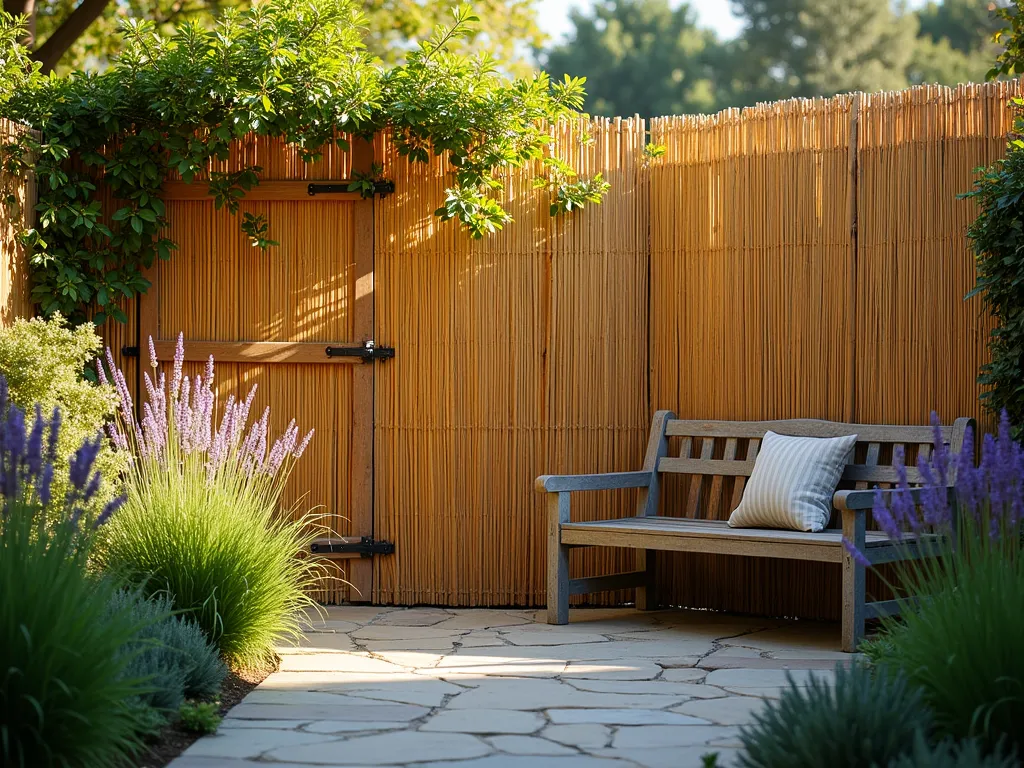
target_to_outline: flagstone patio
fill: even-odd
[[[281,648],[282,666],[230,712],[217,734],[199,739],[170,768],[296,768],[300,766],[416,766],[420,768],[535,768],[700,766],[703,753],[718,751],[720,765],[731,765],[738,750],[737,733],[768,697],[778,697],[788,669],[799,683],[817,674],[831,679],[835,663],[852,659],[840,651],[837,625],[764,620],[688,611],[574,610],[569,626],[544,625],[539,612],[522,610],[330,607],[298,646]]]

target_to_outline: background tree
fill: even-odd
[[[179,22],[190,19],[208,25],[227,8],[247,9],[250,0],[3,0],[4,10],[13,15],[26,14],[29,44],[44,70],[103,69],[120,49],[123,41],[117,30],[125,19],[151,20],[162,33],[170,36]],[[535,0],[478,0],[472,4],[481,21],[476,29],[456,46],[458,52],[483,51],[496,55],[514,75],[523,75],[533,69],[523,53],[544,43],[544,36],[536,22]],[[411,41],[427,37],[436,26],[448,22],[454,3],[423,0],[360,0],[368,28],[365,39],[368,49],[389,64],[397,63],[413,45]]]
[[[919,36],[908,71],[908,80],[912,83],[927,83],[936,82],[949,85],[982,80],[1001,49],[991,38],[1003,26],[994,10],[1006,4],[992,0],[945,0],[939,3],[932,1],[915,13],[919,22]]]
[[[734,11],[745,21],[738,52],[750,77],[746,98],[747,102],[795,97],[826,96],[844,92],[898,89],[907,86],[906,69],[913,55],[918,23],[913,15],[896,15],[888,0],[733,0]]]
[[[639,114],[645,117],[672,114],[714,111],[722,101],[720,91],[729,85],[727,53],[712,31],[698,28],[693,8],[685,2],[673,10],[667,0],[600,0],[588,11],[573,10],[570,15],[575,31],[571,38],[540,56],[542,66],[551,73],[577,73],[587,77],[588,96],[587,109],[592,113],[611,116]]]

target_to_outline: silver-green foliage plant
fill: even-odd
[[[145,374],[148,401],[143,405],[144,418],[137,422],[124,376],[114,369],[115,385],[122,397],[119,448],[133,454],[125,506],[105,530],[102,555],[106,568],[149,594],[166,594],[181,614],[196,622],[216,645],[228,663],[237,667],[260,667],[272,661],[275,644],[298,635],[308,610],[317,610],[308,594],[322,573],[316,561],[301,557],[315,532],[314,520],[281,508],[280,495],[292,467],[311,439],[312,431],[301,440],[294,420],[276,441],[269,437],[269,407],[250,426],[249,413],[255,397],[255,386],[244,401],[231,397],[218,409],[214,389],[214,365],[211,357],[205,372],[192,378],[182,376],[183,344],[180,336],[172,376]]]
[[[129,702],[146,691],[145,681],[124,674],[132,656],[122,650],[142,628],[128,611],[109,608],[116,588],[109,580],[95,578],[88,568],[95,528],[113,515],[120,500],[110,501],[93,521],[86,515],[102,481],[93,466],[98,444],[94,439],[80,445],[67,471],[67,491],[60,506],[60,520],[53,526],[54,461],[60,424],[39,412],[29,428],[22,410],[8,401],[6,384],[0,374],[0,765],[21,768],[110,768],[123,765],[139,748],[143,714]]]
[[[895,591],[903,596],[900,617],[884,620],[882,635],[866,647],[877,666],[904,674],[922,693],[934,714],[937,731],[951,737],[976,739],[989,751],[1004,743],[1024,756],[1024,660],[1018,641],[1024,634],[1024,449],[1012,440],[1010,420],[1004,411],[997,436],[985,435],[980,466],[974,466],[973,435],[967,434],[961,455],[952,458],[937,432],[931,460],[917,462],[926,488],[909,489],[904,471],[897,489],[879,496],[872,514],[882,530],[895,540],[927,534],[937,537],[929,541],[932,556],[906,561],[895,566]],[[955,495],[951,501],[944,486],[955,471]]]
[[[104,73],[52,79],[38,78],[11,99],[0,115],[22,120],[41,130],[44,139],[31,146],[39,189],[38,224],[23,234],[31,253],[33,296],[45,312],[127,319],[119,302],[149,288],[141,270],[170,255],[175,246],[168,238],[162,186],[170,173],[208,185],[216,205],[237,214],[244,193],[259,182],[261,168],[252,164],[231,172],[209,170],[228,157],[231,142],[249,134],[278,137],[296,146],[304,160],[318,160],[325,145],[348,146],[349,137],[386,133],[410,162],[428,162],[434,155],[447,158],[452,169],[440,218],[457,220],[476,238],[502,228],[511,218],[503,206],[503,179],[509,170],[537,163],[541,169],[556,169],[549,124],[579,115],[585,95],[581,78],[554,79],[543,73],[510,80],[490,56],[456,53],[454,44],[471,33],[479,20],[467,6],[455,9],[452,23],[407,52],[404,63],[387,68],[366,50],[360,4],[351,0],[271,0],[240,11],[227,9],[214,26],[184,21],[170,38],[157,33],[151,22],[128,20],[122,53]],[[607,185],[602,179],[575,180],[563,173],[552,198],[553,215],[599,201]],[[262,216],[243,214],[242,228],[257,247],[272,247],[272,230]],[[95,192],[102,183],[120,205],[105,214]],[[5,149],[5,159],[15,163],[25,155],[24,146]],[[374,186],[356,178],[354,188],[370,195]],[[15,23],[0,13],[0,32]],[[73,153],[80,164],[68,164]]]
[[[960,742],[948,739],[942,741],[937,744],[930,744],[923,734],[918,734],[911,751],[889,764],[889,768],[1019,768],[1020,763],[1015,756],[1005,754],[1001,750],[987,754],[977,741],[971,740]]]
[[[837,665],[834,686],[820,677],[811,678],[805,686],[798,686],[793,680],[778,700],[767,702],[765,708],[755,715],[755,723],[742,729],[740,737],[743,747],[738,763],[746,768],[861,768],[887,765],[911,747],[918,732],[927,732],[931,725],[931,717],[920,691],[909,684],[905,677],[890,675],[883,671],[875,673],[861,664],[847,668]]]
[[[10,326],[0,329],[0,372],[7,380],[10,401],[28,414],[31,426],[33,409],[38,404],[45,415],[49,416],[55,408],[59,409],[61,424],[54,462],[55,474],[52,499],[60,506],[68,489],[69,459],[85,440],[96,437],[114,417],[117,399],[112,387],[91,382],[84,377],[87,365],[101,351],[102,343],[91,323],[72,327],[58,314],[49,319],[17,319]],[[116,454],[107,438],[102,438],[94,464],[105,480],[95,497],[90,511],[94,514],[118,492],[119,477],[127,465],[127,456]]]
[[[138,591],[121,589],[115,595],[108,609],[113,613],[127,612],[142,629],[121,651],[130,658],[123,674],[129,678],[145,679],[150,691],[138,699],[140,703],[171,714],[177,711],[186,698],[211,698],[217,695],[227,670],[215,647],[195,621],[174,614],[171,600],[167,596],[158,594],[148,599]]]

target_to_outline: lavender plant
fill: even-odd
[[[1019,649],[1019,638],[1024,636],[1024,558],[1021,535],[1024,522],[1024,450],[1012,440],[1009,420],[1004,412],[997,435],[983,437],[981,464],[974,466],[973,435],[968,435],[959,457],[950,456],[937,432],[932,460],[917,462],[925,485],[911,490],[902,471],[897,489],[888,495],[878,490],[873,515],[881,528],[894,540],[916,539],[930,556],[902,562],[896,569],[892,587],[901,597],[902,617],[884,620],[882,634],[864,648],[878,665],[901,671],[923,691],[941,733],[960,738],[975,738],[990,751],[1003,744],[1024,756],[1024,732],[1019,726],[1024,720],[1024,658]],[[955,470],[955,491],[951,497],[942,486]]]
[[[94,516],[90,507],[103,487],[95,465],[100,437],[87,441],[72,455],[66,483],[59,483],[54,469],[62,419],[58,409],[46,417],[38,407],[29,428],[23,410],[9,402],[6,378],[0,376],[0,586],[0,753],[3,766],[88,768],[120,765],[139,748],[140,713],[126,702],[146,691],[145,682],[123,674],[132,655],[120,652],[140,628],[124,610],[108,610],[115,585],[90,573],[88,563],[95,530],[108,522],[123,498],[111,500]],[[57,488],[66,488],[62,500],[53,497]]]
[[[260,666],[271,659],[276,642],[298,634],[307,609],[316,606],[306,594],[322,575],[317,561],[298,557],[316,531],[316,518],[281,509],[281,493],[294,464],[308,446],[312,431],[302,438],[293,420],[278,438],[271,440],[269,408],[249,424],[256,387],[242,401],[231,396],[218,408],[213,358],[196,377],[183,376],[184,340],[179,336],[170,378],[161,370],[150,340],[151,372],[143,376],[147,395],[138,420],[124,375],[111,364],[111,378],[120,399],[120,423],[111,426],[110,438],[119,449],[133,453],[126,504],[105,532],[102,557],[106,566],[148,594],[166,593],[177,608],[195,620],[233,666]]]

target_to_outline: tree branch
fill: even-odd
[[[63,55],[95,20],[103,13],[110,0],[83,0],[59,27],[32,54],[33,58],[42,63],[42,71],[49,74]]]

